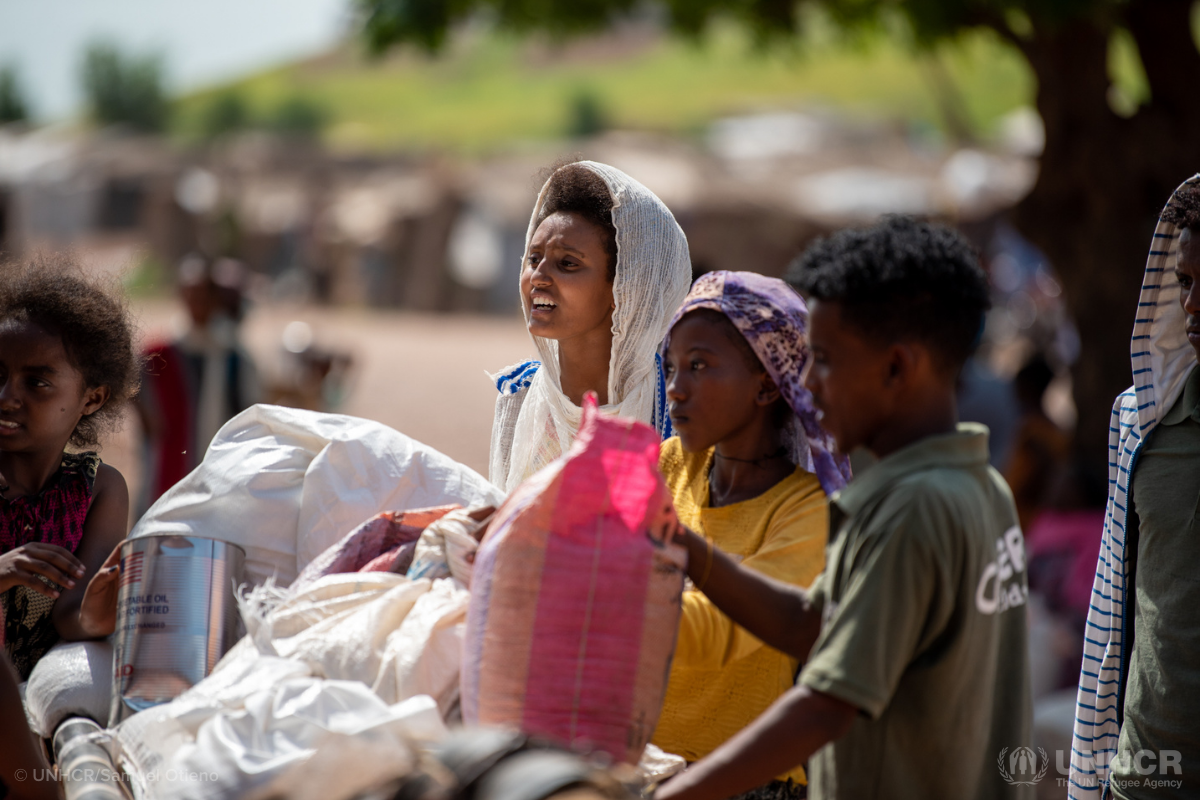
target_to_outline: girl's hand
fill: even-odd
[[[84,564],[69,551],[56,545],[40,543],[29,543],[16,548],[0,556],[0,593],[16,586],[24,586],[55,600],[61,592],[43,581],[42,576],[65,589],[70,589],[85,573]]]
[[[102,638],[111,634],[115,628],[120,570],[120,556],[121,544],[118,544],[89,582],[80,605],[79,616],[80,629],[90,638]]]

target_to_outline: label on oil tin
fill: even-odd
[[[150,536],[125,543],[130,552],[122,553],[114,653],[114,703],[112,725],[134,712],[172,699],[207,675],[218,660],[237,638],[239,623],[232,588],[235,577],[240,578],[243,555],[240,549],[225,543],[199,537],[175,536]]]
[[[170,598],[166,593],[144,594],[133,594],[141,587],[145,556],[145,552],[139,551],[120,559],[120,592],[117,611],[118,627],[127,631],[131,626],[141,629],[165,629],[167,625],[167,617],[170,613]],[[128,595],[123,588],[131,584],[139,584],[136,588],[130,590]],[[165,618],[156,622],[153,616],[160,616]]]

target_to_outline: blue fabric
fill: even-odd
[[[527,360],[517,364],[496,376],[496,390],[502,394],[515,394],[528,388],[541,364],[539,360]],[[657,377],[655,397],[653,425],[664,441],[673,435],[673,427],[670,420],[666,395],[665,375],[663,370],[661,355],[655,353],[655,365]]]
[[[513,366],[503,373],[496,376],[496,387],[498,392],[502,394],[515,394],[524,389],[528,388],[537,370],[540,366],[540,361],[534,360],[527,360]]]
[[[670,418],[666,391],[665,374],[663,368],[661,354],[655,353],[655,361],[657,376],[653,423],[664,441],[673,435],[673,428]]]

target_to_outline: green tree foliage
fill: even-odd
[[[168,121],[169,109],[163,86],[163,71],[161,59],[152,55],[137,57],[123,54],[113,45],[106,43],[94,43],[87,48],[84,58],[82,80],[91,113],[96,122],[107,125],[124,125],[141,132],[158,132],[164,130]]]
[[[288,96],[272,109],[256,111],[247,100],[243,92],[237,89],[227,89],[212,97],[202,111],[199,121],[199,133],[203,139],[214,139],[225,135],[251,130],[265,130],[285,137],[299,139],[317,139],[328,121],[329,114],[322,104],[303,94],[296,93]]]
[[[904,18],[917,41],[926,44],[952,37],[969,27],[986,26],[1027,35],[1034,29],[1034,19],[1040,25],[1060,25],[1082,17],[1114,21],[1125,0],[795,0],[660,0],[655,7],[674,31],[698,37],[717,19],[736,19],[758,33],[764,43],[800,33],[807,8],[817,8],[847,31],[876,28],[892,14]],[[497,20],[504,27],[520,31],[539,30],[560,34],[574,34],[597,30],[646,7],[635,0],[357,0],[363,12],[363,31],[366,44],[377,53],[400,43],[412,43],[435,51],[444,45],[448,32],[455,26],[481,14]]]
[[[267,128],[278,134],[295,138],[306,139],[317,138],[327,122],[326,110],[312,100],[301,95],[293,95],[282,102],[268,121]]]
[[[566,133],[573,138],[585,138],[599,134],[609,127],[608,113],[600,96],[591,89],[584,88],[579,90],[571,97],[568,108],[569,115]]]
[[[659,0],[648,5],[637,0],[359,0],[364,42],[376,54],[404,42],[437,51],[457,24],[488,17],[509,30],[540,30],[552,36],[601,29],[620,17],[653,9],[675,32],[699,38],[716,18],[736,19],[755,32],[764,47],[775,41],[795,41],[809,10],[819,10],[849,34],[874,29],[895,30],[898,20],[909,41],[927,47],[980,27],[992,30],[1026,59],[1038,81],[1036,104],[1045,128],[1045,146],[1037,184],[1014,214],[1020,230],[1046,253],[1063,279],[1066,301],[1081,335],[1081,354],[1073,369],[1074,395],[1078,412],[1077,441],[1091,466],[1104,478],[1110,401],[1130,383],[1129,340],[1150,231],[1170,191],[1200,168],[1200,106],[1194,86],[1200,73],[1200,56],[1192,30],[1195,0]],[[1141,64],[1146,90],[1132,95],[1113,84],[1113,53]]]
[[[379,53],[396,44],[409,42],[417,44],[430,51],[439,50],[445,43],[448,32],[454,26],[481,12],[494,14],[502,25],[519,30],[541,29],[564,34],[581,33],[603,27],[617,14],[630,12],[639,4],[634,0],[357,0],[364,13],[364,34],[367,45],[373,51]],[[697,0],[702,4],[708,4],[711,0]]]
[[[29,117],[28,107],[23,96],[15,67],[11,66],[0,68],[0,124],[24,121]]]
[[[240,92],[232,90],[222,92],[213,98],[205,110],[201,123],[201,131],[204,138],[210,139],[247,129],[251,124],[251,115],[248,107]]]

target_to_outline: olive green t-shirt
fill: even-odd
[[[987,428],[961,423],[955,433],[926,438],[880,460],[831,500],[831,532],[825,571],[817,578],[810,595],[822,606],[822,630],[797,682],[861,709],[848,734],[824,747],[810,759],[810,799],[911,798],[949,800],[1032,797],[1032,783],[1046,761],[1031,750],[1031,705],[1027,659],[1025,555],[1011,493],[999,474],[988,465]],[[1042,780],[1057,778],[1050,769]]]
[[[1132,495],[1138,522],[1137,562],[1134,584],[1134,634],[1125,693],[1124,718],[1111,771],[1112,789],[1118,798],[1196,797],[1200,792],[1200,613],[1200,462],[1200,368],[1194,368],[1181,395],[1146,441],[1132,474]]]

